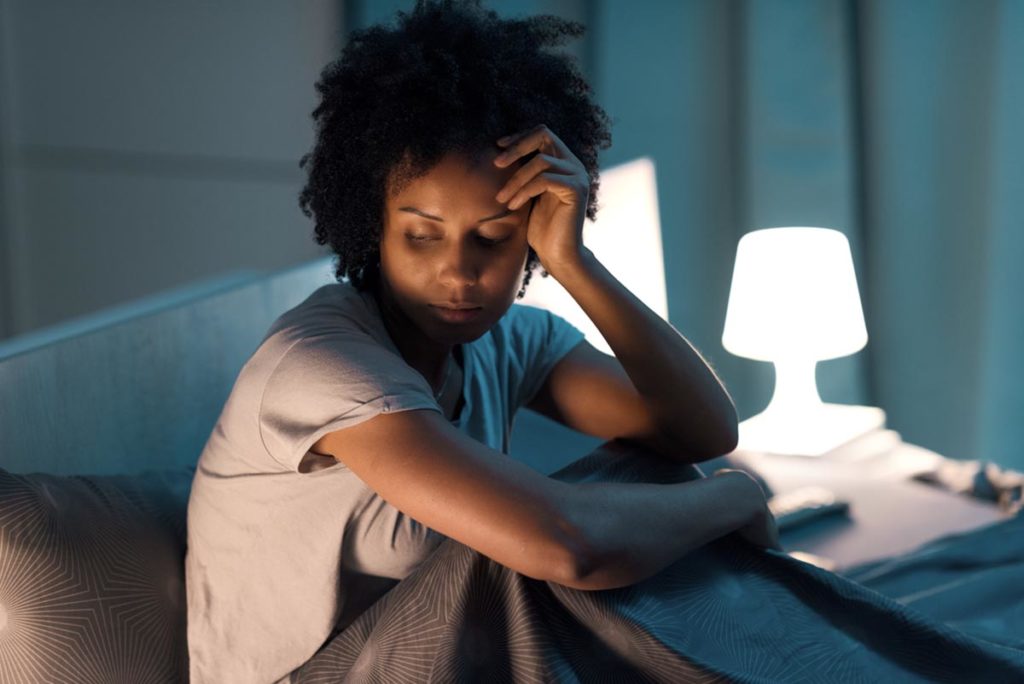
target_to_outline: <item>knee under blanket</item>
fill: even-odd
[[[1024,682],[1024,519],[1017,517],[983,530],[934,544],[901,558],[858,568],[842,576],[729,536],[697,549],[645,581],[620,589],[584,591],[525,577],[453,540],[446,540],[428,559],[343,631],[333,636],[292,678],[299,682],[919,682]],[[680,482],[703,476],[695,466],[674,463],[617,442],[610,442],[551,476],[566,481]],[[979,572],[988,574],[988,582],[968,582],[969,587],[985,586],[986,600],[979,603],[959,598],[956,583]],[[1003,601],[990,600],[998,591],[1015,592]],[[972,556],[973,539],[979,539],[983,552]]]

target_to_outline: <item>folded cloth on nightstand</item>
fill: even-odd
[[[914,479],[959,493],[990,501],[996,502],[1002,511],[1013,514],[1019,511],[1024,505],[1024,473],[1011,470],[1005,470],[993,463],[985,461],[959,461],[947,459],[935,469],[915,475]]]

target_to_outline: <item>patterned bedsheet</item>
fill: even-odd
[[[584,591],[522,576],[452,539],[445,542],[422,565],[335,637],[291,677],[297,682],[920,682],[1024,682],[1024,518],[1019,516],[972,533],[943,539],[909,554],[835,574],[774,551],[759,549],[732,535],[690,553],[651,578],[623,589]],[[679,482],[703,476],[697,467],[674,463],[612,441],[552,475],[563,481]]]

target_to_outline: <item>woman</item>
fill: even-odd
[[[223,680],[225,672],[250,681],[278,679],[303,663],[339,624],[336,615],[359,592],[362,607],[407,573],[445,536],[456,540],[529,577],[589,590],[625,586],[653,574],[694,546],[738,528],[772,546],[775,533],[758,486],[739,472],[679,487],[667,496],[655,485],[617,485],[593,489],[554,481],[505,456],[514,412],[525,405],[592,436],[630,438],[684,463],[729,452],[736,442],[736,410],[720,382],[684,338],[622,287],[581,243],[584,218],[596,216],[597,148],[608,143],[607,121],[572,64],[540,49],[582,32],[580,27],[551,17],[507,22],[474,7],[420,3],[395,32],[377,28],[353,35],[340,61],[327,67],[320,83],[319,134],[301,204],[316,217],[316,239],[337,252],[339,284],[323,288],[279,320],[243,370],[199,464],[190,507],[189,599],[193,681]],[[537,262],[574,296],[606,337],[617,357],[598,352],[564,321],[543,311],[512,304]],[[339,568],[354,576],[338,581]]]
[[[320,650],[329,659],[344,650],[388,596],[446,541],[518,579],[585,592],[632,586],[655,575],[696,548],[736,530],[755,546],[778,548],[777,532],[758,484],[738,470],[688,481],[578,482],[549,478],[506,456],[514,413],[525,406],[592,436],[623,440],[679,468],[733,450],[738,427],[734,405],[714,373],[687,341],[619,284],[581,242],[584,219],[596,216],[597,149],[609,143],[606,119],[570,60],[544,50],[582,32],[582,27],[549,16],[505,21],[471,3],[421,2],[393,28],[375,27],[353,34],[339,61],[326,68],[319,83],[318,135],[300,205],[316,222],[316,239],[336,253],[339,283],[323,287],[278,319],[242,371],[199,462],[190,502],[187,571],[191,681],[285,681]],[[566,288],[603,334],[616,355],[599,353],[567,322],[542,310],[514,304],[538,264]],[[437,656],[438,649],[415,656],[412,670],[388,675],[396,681],[418,681]],[[420,603],[448,610],[436,586],[419,594]],[[555,608],[536,608],[551,625],[566,616]],[[365,647],[358,656],[363,665],[387,661]],[[458,570],[442,571],[442,580],[468,585]]]

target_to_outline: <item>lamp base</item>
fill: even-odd
[[[765,453],[815,457],[825,456],[829,453],[867,433],[883,428],[885,424],[885,412],[877,407],[822,403],[804,415],[792,416],[780,416],[769,411],[762,412],[740,423],[737,451],[753,451]]]

